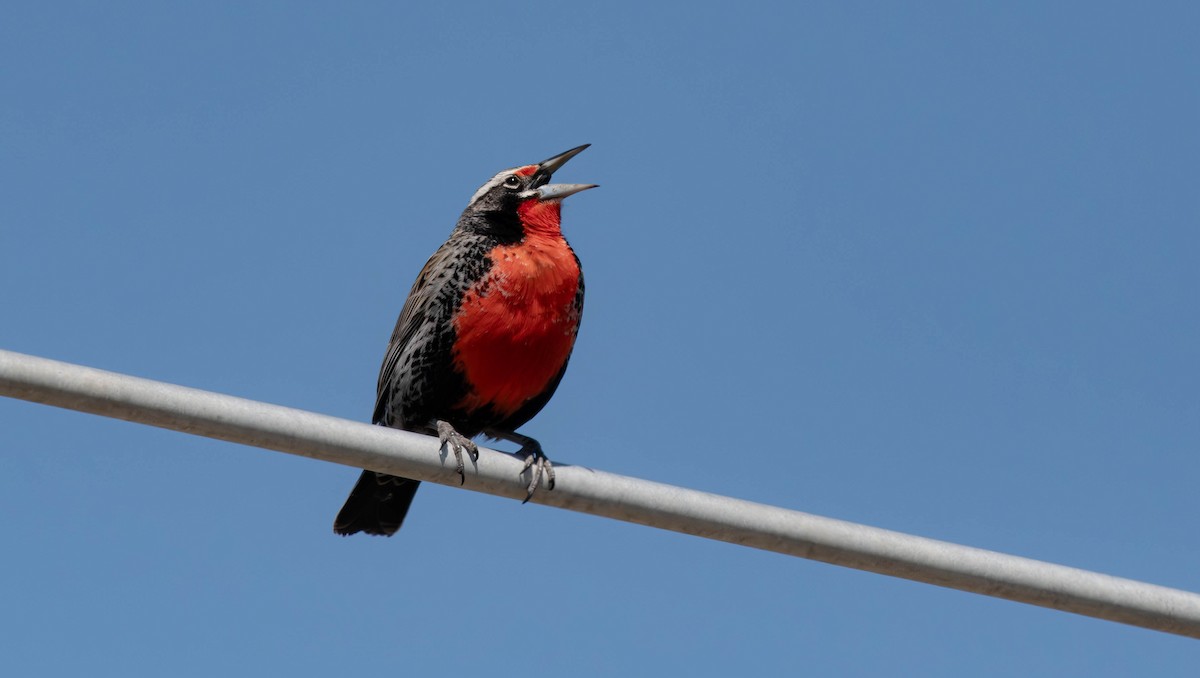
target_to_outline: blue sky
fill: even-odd
[[[559,178],[602,185],[567,202],[563,223],[587,273],[588,295],[580,341],[557,398],[525,428],[557,460],[1198,591],[1197,478],[1200,474],[1200,228],[1200,61],[1194,5],[1079,3],[600,4],[295,3],[32,3],[8,7],[0,27],[0,347],[360,420],[370,418],[379,359],[409,285],[477,187],[499,170],[592,142]],[[424,489],[397,538],[335,538],[329,526],[357,473],[348,468],[10,400],[0,401],[0,509],[7,518],[0,562],[0,662],[11,675],[417,674],[572,675],[1194,675],[1200,647],[1188,639],[432,485]]]

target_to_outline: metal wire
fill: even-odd
[[[553,491],[538,491],[533,502],[884,574],[1196,638],[1200,638],[1200,594],[901,533],[575,466],[556,465],[557,485]],[[0,395],[7,396],[457,487],[454,459],[441,450],[435,438],[131,376],[0,350]],[[481,448],[479,461],[468,465],[465,489],[523,500],[529,477],[519,478],[522,462],[507,454]]]

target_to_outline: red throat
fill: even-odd
[[[528,200],[518,210],[525,227],[525,237],[520,243],[495,247],[489,254],[492,265],[487,275],[467,291],[455,319],[455,361],[471,390],[457,406],[470,413],[487,407],[502,417],[512,416],[529,401],[545,391],[569,358],[578,328],[579,312],[574,305],[581,275],[577,260],[559,230],[560,203]]]
[[[542,235],[561,238],[561,200],[542,201],[535,199],[530,199],[519,204],[517,210],[526,234],[527,238],[531,235]]]

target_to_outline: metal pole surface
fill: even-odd
[[[1200,594],[916,536],[576,466],[556,465],[557,485],[553,491],[538,491],[533,502],[791,555],[1196,638],[1200,638]],[[0,350],[0,395],[101,415],[456,487],[460,485],[453,458],[442,451],[436,438],[181,386]],[[523,463],[512,455],[481,448],[478,462],[468,464],[465,489],[522,500],[529,477],[519,478]]]

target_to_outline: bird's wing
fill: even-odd
[[[383,423],[389,403],[401,387],[402,377],[396,370],[402,356],[421,327],[428,321],[433,320],[432,311],[439,298],[443,297],[444,288],[450,277],[447,273],[454,250],[444,245],[425,264],[412,287],[401,312],[389,342],[377,383],[377,399],[372,421],[376,424]]]

